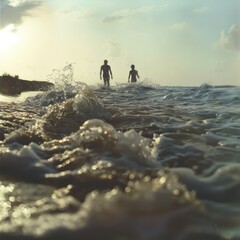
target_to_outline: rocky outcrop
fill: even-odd
[[[20,79],[16,76],[14,77],[10,75],[2,75],[4,76],[0,76],[0,93],[8,95],[17,95],[23,93],[21,92],[34,91],[47,91],[54,87],[54,84],[46,81],[32,81]]]

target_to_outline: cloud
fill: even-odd
[[[221,34],[220,38],[217,42],[217,45],[227,50],[238,51],[240,51],[240,26],[238,25],[232,25],[229,29],[228,31],[222,31]]]
[[[97,16],[97,12],[86,8],[83,8],[75,6],[72,6],[65,8],[60,11],[61,14],[71,14],[71,18],[72,17],[74,13],[74,17],[75,17],[79,19],[86,19]]]
[[[31,15],[30,10],[32,10],[42,5],[42,1],[38,0],[1,0],[1,5],[2,3],[1,10],[1,20],[0,29],[2,29],[11,24],[17,25],[21,24],[23,17]]]
[[[206,6],[205,6],[198,8],[194,9],[194,12],[199,14],[203,14],[209,11],[209,8]]]
[[[9,6],[16,7],[26,4],[33,2],[32,0],[8,0],[8,2]]]
[[[163,7],[148,6],[144,6],[139,8],[133,9],[125,9],[113,12],[112,14],[103,18],[103,22],[107,23],[115,21],[129,17],[140,14],[150,12],[156,11],[154,12],[161,11],[165,8],[165,5],[161,6]]]
[[[77,11],[78,10],[74,7],[69,7],[62,9],[60,12],[64,14],[70,14]]]
[[[115,12],[112,14],[108,16],[103,19],[103,22],[111,22],[119,20],[127,17],[132,15],[134,13],[130,10],[120,10],[122,11]]]
[[[181,30],[186,30],[190,28],[190,25],[188,23],[184,22],[181,22],[179,23],[174,24],[170,27],[173,29],[183,31]]]
[[[106,58],[108,56],[114,57],[116,58],[121,56],[122,55],[122,51],[121,47],[118,43],[114,42],[107,42],[105,46],[104,46],[106,54]]]

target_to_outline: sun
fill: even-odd
[[[14,24],[10,24],[0,31],[0,48],[1,52],[5,50],[8,50],[18,42],[18,34],[16,32],[16,26],[15,28]]]

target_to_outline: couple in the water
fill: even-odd
[[[110,75],[112,80],[113,76],[112,73],[111,68],[108,64],[108,61],[106,60],[104,60],[104,65],[101,66],[100,71],[100,79],[102,79],[103,77],[104,85],[105,86],[109,87],[110,83]],[[139,77],[138,72],[139,71],[135,70],[135,66],[133,65],[131,65],[131,70],[129,72],[128,81],[129,83],[131,79],[131,82],[136,82]]]

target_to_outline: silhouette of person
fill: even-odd
[[[109,82],[110,80],[110,74],[111,76],[111,80],[113,77],[112,73],[111,68],[108,64],[108,61],[106,60],[104,60],[104,65],[101,66],[100,71],[100,78],[101,80],[103,76],[104,83],[104,87],[105,86],[109,87],[110,86]]]
[[[130,82],[130,78],[131,78],[131,82],[137,82],[137,78],[139,78],[138,72],[139,71],[135,70],[135,65],[131,65],[131,69],[133,69],[129,71],[128,82]]]

